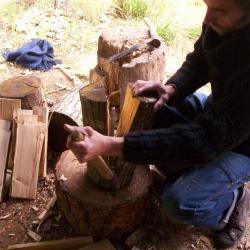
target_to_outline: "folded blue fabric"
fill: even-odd
[[[33,41],[27,43],[18,49],[14,51],[8,51],[6,50],[2,52],[2,54],[3,58],[7,61],[12,61],[23,66],[24,67],[32,69],[37,69],[41,71],[45,71],[49,70],[53,65],[63,62],[60,60],[53,60],[54,54],[54,50],[50,43],[46,40],[38,39],[31,40]]]

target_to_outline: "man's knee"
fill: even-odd
[[[194,210],[196,209],[190,208],[187,204],[188,200],[187,197],[185,197],[181,196],[181,192],[177,193],[175,192],[171,192],[171,190],[168,190],[163,193],[161,198],[162,202],[163,208],[168,217],[168,218],[177,223],[186,224],[192,224],[194,217]]]

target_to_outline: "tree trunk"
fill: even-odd
[[[102,35],[99,37],[98,46],[98,66],[103,75],[108,75],[105,79],[105,87],[107,96],[109,96],[113,93],[119,91],[122,96],[116,95],[111,97],[109,101],[111,106],[118,106],[122,107],[128,82],[134,83],[137,80],[155,80],[163,83],[166,63],[166,52],[167,48],[165,43],[162,40],[160,48],[146,47],[136,51],[133,54],[114,61],[105,63],[106,60],[111,56],[130,47],[143,40],[147,39],[150,35],[148,30],[143,28],[129,27],[117,27],[104,31]],[[130,38],[130,39],[127,43],[125,38]]]
[[[86,164],[80,164],[71,151],[65,151],[56,166],[56,189],[59,205],[65,216],[79,236],[90,235],[96,239],[100,239],[108,237],[117,240],[121,239],[136,229],[143,219],[145,217],[150,200],[150,190],[152,186],[152,179],[150,173],[149,168],[145,166],[137,166],[131,182],[123,189],[109,191],[97,185],[89,179]]]

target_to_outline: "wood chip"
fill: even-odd
[[[38,210],[40,209],[35,206],[30,207],[36,212],[40,211]]]
[[[0,220],[2,220],[6,219],[12,215],[10,214],[0,217]]]
[[[42,236],[41,236],[33,231],[29,229],[27,231],[28,236],[32,238],[34,241],[38,242],[42,240]]]
[[[203,235],[199,235],[201,236],[199,237],[202,242],[209,246],[212,246],[213,245],[213,241],[209,238]]]

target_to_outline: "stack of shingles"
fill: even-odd
[[[34,106],[32,110],[25,110],[21,109],[21,100],[17,99],[12,99],[0,98],[0,155],[2,155],[0,162],[0,202],[2,202],[8,188],[8,180],[10,179],[11,187],[10,196],[19,198],[36,199],[37,184],[38,178],[46,177],[47,167],[47,159],[48,121],[48,115],[49,111],[47,107],[38,106]],[[12,170],[12,175],[8,175],[8,170]]]

